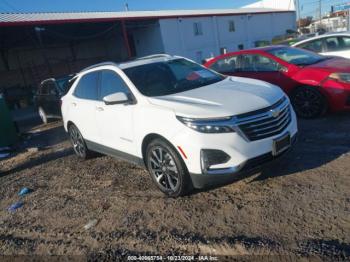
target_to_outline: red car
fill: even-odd
[[[247,50],[225,54],[212,59],[205,64],[205,66],[226,75],[253,78],[266,81],[281,87],[290,97],[295,110],[300,117],[309,118],[314,118],[324,113],[328,110],[333,112],[337,111],[350,110],[350,60],[338,57],[332,57],[322,56],[312,52],[301,49],[284,46],[271,46],[262,48]]]

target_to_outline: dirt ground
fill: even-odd
[[[325,261],[350,260],[350,114],[328,115],[318,120],[299,121],[300,134],[298,143],[289,154],[260,172],[223,187],[195,193],[189,196],[177,199],[166,198],[156,188],[145,170],[107,156],[102,156],[83,162],[74,155],[60,122],[34,128],[14,157],[0,160],[0,255],[70,255],[93,261],[104,259],[115,259],[134,254],[155,255],[210,255],[231,260],[250,260],[283,261],[306,260]],[[17,195],[22,186],[35,190],[22,198],[24,206],[12,214],[6,209],[21,198]],[[83,226],[93,219],[97,219],[98,223],[86,231]],[[25,149],[39,145],[39,152]]]

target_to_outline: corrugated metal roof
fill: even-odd
[[[208,16],[217,16],[234,15],[245,14],[262,13],[285,12],[289,11],[266,8],[241,8],[239,9],[221,9],[199,10],[172,10],[150,11],[135,11],[113,12],[65,12],[43,13],[0,13],[0,26],[5,26],[25,24],[63,23],[70,22],[95,21],[106,21],[128,19],[135,19],[160,18],[179,17]]]

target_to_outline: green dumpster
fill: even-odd
[[[0,94],[0,148],[3,147],[10,146],[17,142],[18,137],[16,129],[11,117],[10,113],[8,109],[4,98],[2,94]]]

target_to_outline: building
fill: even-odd
[[[346,17],[340,16],[336,16],[338,17],[330,17],[324,18],[320,21],[318,20],[311,23],[307,28],[308,28],[310,33],[316,33],[322,30],[325,32],[342,32],[347,30],[348,23],[348,19]]]
[[[267,8],[243,8],[239,9],[211,10],[143,11],[108,12],[44,13],[19,14],[7,13],[0,14],[0,88],[20,87],[35,88],[40,81],[49,77],[56,77],[78,71],[82,68],[91,64],[107,60],[122,61],[135,57],[139,57],[157,53],[166,53],[184,56],[200,62],[204,59],[228,51],[254,47],[258,41],[270,41],[273,37],[285,34],[288,29],[296,30],[296,19],[294,10],[282,10]]]

